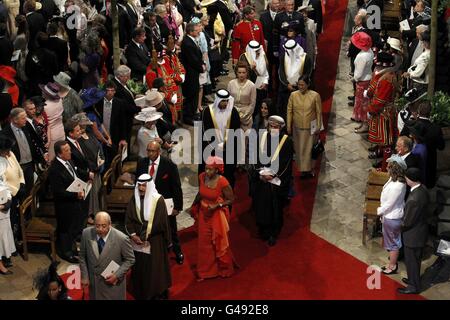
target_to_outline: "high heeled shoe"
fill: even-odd
[[[398,262],[395,267],[395,269],[390,269],[389,265],[388,267],[382,267],[381,270],[382,268],[382,273],[388,275],[392,275],[397,273],[398,269]]]
[[[0,269],[0,274],[3,275],[12,275],[13,273],[13,272],[9,270],[5,271],[1,271]]]

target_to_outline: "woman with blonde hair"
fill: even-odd
[[[384,247],[389,253],[389,262],[387,266],[382,267],[382,272],[385,274],[396,274],[398,269],[398,262],[399,251],[402,246],[401,235],[401,228],[405,202],[406,186],[404,175],[407,167],[406,163],[401,156],[395,154],[388,159],[388,171],[390,178],[383,187],[380,199],[380,206],[377,210],[377,215],[381,217],[383,237],[383,243]]]

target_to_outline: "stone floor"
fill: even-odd
[[[382,266],[386,264],[388,254],[381,244],[381,237],[375,238],[368,241],[366,247],[362,243],[362,216],[368,170],[372,167],[372,160],[367,159],[369,143],[366,139],[367,135],[354,134],[355,123],[349,120],[352,114],[352,107],[347,106],[347,98],[352,92],[352,86],[349,80],[349,62],[346,56],[346,44],[349,38],[343,38],[342,42],[332,107],[328,125],[327,139],[324,156],[322,158],[321,169],[311,223],[311,231],[353,256],[369,265],[375,265]],[[450,281],[433,287],[421,294],[428,299],[450,299]],[[406,276],[405,264],[399,263],[400,273],[391,277],[401,283],[401,278]],[[422,272],[433,263],[436,257],[427,253],[428,258],[422,263]]]
[[[352,108],[347,106],[347,97],[352,90],[348,75],[348,61],[345,55],[345,47],[341,50],[332,109],[329,120],[327,139],[325,147],[326,151],[322,159],[319,181],[311,223],[311,231],[360,260],[370,265],[384,265],[387,260],[387,254],[381,245],[381,237],[369,240],[366,246],[362,246],[362,215],[365,187],[368,171],[372,164],[367,158],[367,151],[368,143],[363,136],[353,133],[354,124],[349,120],[352,113]],[[6,300],[27,299],[34,299],[37,294],[32,288],[32,276],[39,269],[47,268],[50,262],[49,258],[42,252],[36,251],[30,255],[29,261],[25,261],[20,257],[12,257],[14,266],[10,269],[15,273],[10,276],[0,276],[0,299]],[[197,170],[196,165],[183,165],[179,167],[184,195],[184,208],[189,207],[197,192]],[[450,282],[435,286],[422,293],[427,299],[450,299]],[[180,230],[191,226],[194,222],[187,212],[182,212],[178,218],[178,226]],[[391,277],[399,282],[406,274],[404,263],[400,263],[400,273]],[[422,264],[422,271],[436,259],[431,254]],[[69,264],[62,261],[57,269],[60,274],[66,272]],[[224,87],[230,78],[226,76],[219,87]],[[350,4],[354,6],[355,0],[349,0]],[[344,47],[347,39],[343,39],[342,43]]]

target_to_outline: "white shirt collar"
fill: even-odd
[[[420,182],[419,184],[411,188],[411,192],[415,190],[416,189],[421,186]]]
[[[66,161],[60,158],[61,157],[56,157],[56,159],[66,167],[67,167],[67,164],[66,163],[70,161]]]
[[[132,40],[137,46],[137,47],[141,48],[142,45],[137,42],[133,39]]]
[[[112,102],[114,98],[114,97],[110,100],[108,100],[105,96],[104,101],[104,102],[108,102],[112,103]]]
[[[273,21],[275,17],[277,13],[278,12],[275,12],[270,9],[269,8],[269,12],[271,16],[271,17]]]
[[[151,160],[150,159],[151,164],[150,162],[150,166],[153,162],[155,165],[158,165],[160,161],[160,156],[158,156],[156,160],[152,162],[151,161]]]
[[[410,152],[409,152],[404,155],[400,157],[404,160],[412,153]]]
[[[103,237],[104,242],[106,243],[111,231],[111,226],[110,229],[105,237]],[[99,237],[97,233],[96,237],[97,241],[101,238]]]
[[[74,144],[75,146],[77,141],[73,139],[68,136],[67,135],[67,139],[73,144]]]

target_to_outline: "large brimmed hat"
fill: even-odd
[[[139,121],[148,122],[155,121],[161,118],[164,115],[160,112],[157,112],[155,107],[148,107],[143,109],[142,110],[139,114],[135,116],[135,119]]]
[[[157,91],[148,90],[146,93],[145,98],[145,106],[148,107],[153,107],[157,105],[163,101],[164,97]]]
[[[367,33],[363,32],[355,32],[351,38],[351,41],[358,49],[366,51],[372,47],[372,40],[370,36]]]
[[[390,46],[392,48],[398,51],[401,51],[401,43],[399,39],[395,38],[393,38],[389,37],[387,41],[387,42]]]
[[[73,115],[71,119],[76,122],[80,125],[84,126],[87,125],[93,125],[92,121],[89,119],[85,113],[79,113],[74,115]]]
[[[39,87],[44,95],[49,98],[53,100],[58,100],[61,98],[60,97],[59,93],[60,89],[59,85],[55,83],[50,82],[45,85],[41,84],[39,84]]]
[[[58,75],[54,76],[53,77],[54,81],[61,86],[61,87],[66,89],[70,89],[69,82],[70,84],[71,79],[70,75],[64,72],[60,72]]]
[[[81,92],[80,96],[84,103],[83,108],[84,109],[85,109],[94,105],[104,98],[105,94],[105,92],[95,87],[85,89]]]
[[[315,9],[311,6],[313,5],[303,5],[301,6],[296,10],[300,12],[300,11],[304,10],[308,11],[312,11]]]

